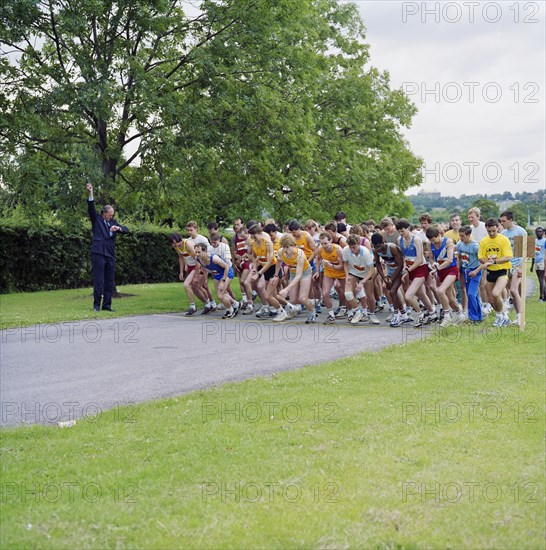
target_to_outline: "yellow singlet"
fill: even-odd
[[[308,242],[307,237],[309,233],[305,231],[301,231],[301,235],[297,240],[294,236],[296,243],[296,247],[302,250],[303,250],[304,253],[307,259],[313,254],[313,252],[309,246]]]
[[[291,271],[295,273],[297,268],[298,258],[300,257],[298,248],[296,254],[290,258],[286,257],[285,253],[283,248],[281,254],[281,258],[285,265],[287,265]],[[307,271],[306,270],[311,267],[306,257],[304,260],[303,271]]]
[[[320,249],[320,255],[323,261],[325,260],[336,266],[340,265],[337,254],[339,248],[341,247],[337,244],[333,244],[333,250],[329,253],[326,252],[322,246]],[[323,264],[324,268],[324,275],[331,278],[338,279],[345,279],[345,274],[344,270],[339,271],[332,268]]]
[[[259,264],[264,266],[267,262],[267,246],[268,242],[263,239],[260,245],[257,245],[255,240],[253,240],[252,247],[253,252],[256,257]],[[275,265],[277,260],[275,253],[273,250],[273,261],[271,265]]]

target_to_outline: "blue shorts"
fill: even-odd
[[[223,272],[221,273],[214,273],[213,275],[213,279],[217,281],[221,281],[223,278],[224,274]],[[234,273],[232,267],[229,268],[228,277],[229,279],[233,279],[234,277]]]

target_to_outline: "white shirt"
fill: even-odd
[[[210,245],[208,239],[201,235],[197,235],[196,239],[190,238],[186,239],[193,244],[194,248],[196,244],[202,243],[207,245],[207,253],[215,252]],[[192,266],[196,265],[196,260],[190,256],[187,256],[185,259],[187,266]]]
[[[211,245],[209,251],[220,256],[224,260],[231,266],[232,264],[232,257],[230,247],[226,243],[220,242],[217,247]]]
[[[477,227],[474,227],[471,223],[470,225],[472,233],[472,238],[479,243],[483,238],[488,236],[487,230],[485,226],[485,223],[480,221]]]
[[[358,255],[354,255],[348,246],[342,249],[342,255],[343,261],[349,263],[349,273],[361,279],[366,277],[374,263],[372,255],[367,248],[360,246],[360,250]]]

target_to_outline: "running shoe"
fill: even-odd
[[[335,313],[335,317],[338,319],[345,318],[347,317],[347,311],[345,307],[338,308]]]
[[[431,314],[427,313],[427,318],[428,318],[427,322],[428,324],[436,322],[440,321],[439,320],[439,318],[437,314],[435,313]]]
[[[330,315],[329,314],[323,323],[323,324],[328,325],[330,325],[335,324],[336,320],[336,319],[334,316]]]
[[[253,313],[254,311],[253,305],[246,303],[247,304],[242,306],[242,311],[241,311],[243,315],[248,315]]]
[[[443,328],[453,324],[453,319],[451,315],[452,314],[446,314],[441,322],[439,326]]]
[[[314,312],[310,312],[305,322],[307,324],[315,323],[316,321],[316,313]]]
[[[467,314],[463,311],[457,313],[455,321],[457,323],[463,323],[467,321],[468,319],[468,318]]]
[[[285,310],[281,308],[282,309],[279,309],[274,319],[273,318],[273,322],[281,322],[286,320],[287,318],[288,320],[288,315],[286,311]]]
[[[232,313],[230,318],[235,317],[237,316],[240,310],[240,306],[238,305],[233,305],[233,313]]]
[[[190,316],[194,315],[197,311],[198,310],[194,307],[190,307],[184,314],[186,316]]]
[[[497,316],[492,326],[496,328],[498,328],[504,326],[505,319],[501,316]]]
[[[357,310],[350,320],[350,323],[353,324],[358,324],[363,317],[364,317],[364,313],[360,310]]]
[[[396,315],[391,319],[390,324],[390,326],[394,328],[394,327],[398,327],[402,325],[402,321],[400,317],[397,315]]]
[[[428,318],[425,314],[421,313],[415,322],[414,326],[415,328],[419,328],[427,324],[428,324]]]
[[[291,306],[287,306],[288,310],[287,313],[289,318],[291,319],[297,317],[297,316],[300,311],[299,307],[297,307],[290,305]]]
[[[262,306],[258,311],[256,314],[256,317],[261,318],[268,318],[269,316],[269,311],[267,307],[266,306]]]
[[[379,325],[380,323],[379,319],[377,318],[375,314],[373,314],[369,316],[369,323],[373,325]]]
[[[203,310],[202,310],[200,314],[202,315],[206,315],[212,312],[213,310],[212,306],[206,305]]]

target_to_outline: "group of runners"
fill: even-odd
[[[272,218],[265,222],[235,218],[231,241],[222,236],[216,223],[208,224],[208,239],[199,233],[198,223],[191,221],[187,223],[188,238],[173,232],[169,239],[179,258],[180,276],[191,305],[184,315],[191,316],[197,314],[196,297],[203,303],[202,314],[224,309],[223,318],[231,318],[240,313],[281,322],[305,312],[307,323],[315,323],[323,308],[327,309],[324,325],[339,322],[381,324],[376,313],[388,307],[387,322],[394,328],[411,322],[416,328],[439,321],[441,327],[465,321],[480,323],[489,313],[496,312],[493,326],[502,327],[520,321],[522,301],[520,290],[523,258],[514,256],[514,237],[527,235],[526,231],[516,224],[512,212],[506,211],[497,218],[481,221],[478,207],[468,210],[468,224],[463,226],[460,214],[452,214],[447,228],[444,224],[433,224],[429,214],[420,215],[420,227],[414,227],[408,220],[384,217],[378,225],[373,219],[361,224],[348,225],[344,212],[338,212],[333,220],[322,226],[312,219],[302,224],[294,219],[280,228]],[[534,267],[539,278],[541,302],[546,300],[544,285],[544,261],[546,241],[543,228],[537,228]],[[235,297],[231,284],[236,276],[239,280],[241,299]],[[213,279],[217,302],[208,286],[209,275]],[[507,313],[512,306],[517,317],[512,321]],[[259,297],[262,307],[256,308],[254,301]]]

